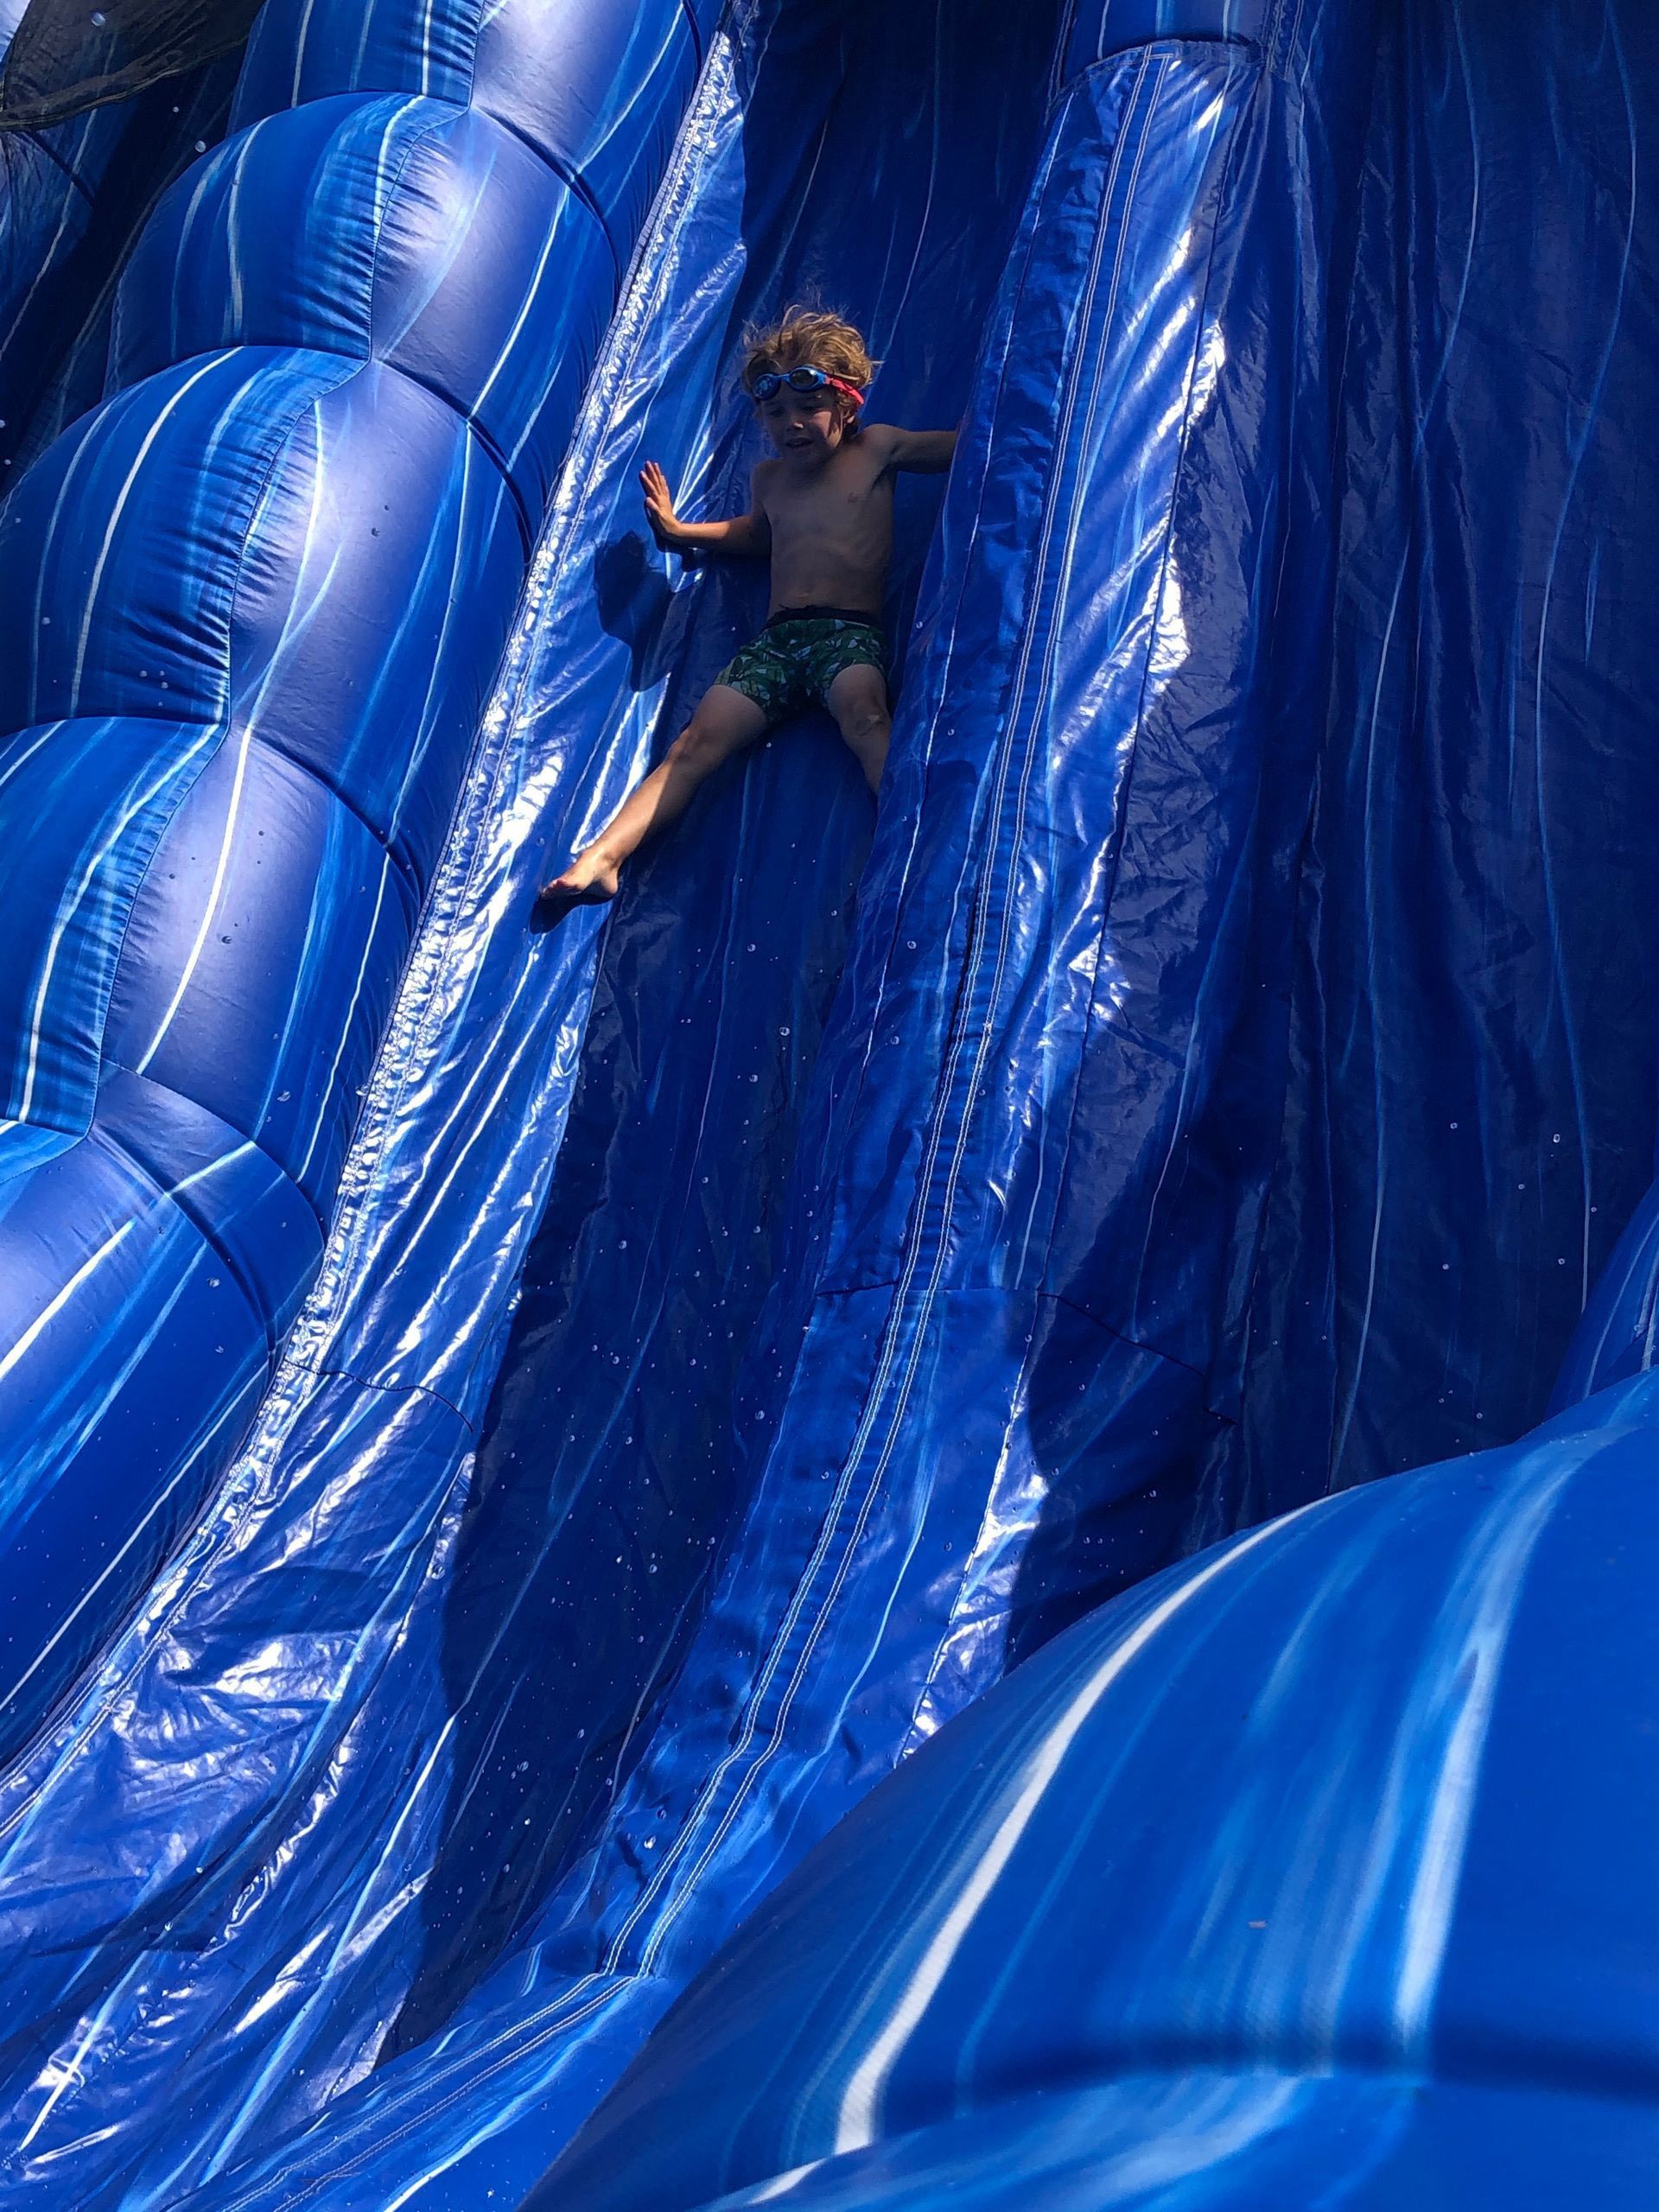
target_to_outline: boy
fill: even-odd
[[[652,461],[640,472],[647,517],[659,547],[771,558],[771,606],[764,629],[721,671],[662,762],[635,787],[599,837],[545,887],[541,897],[557,911],[614,897],[620,867],[645,838],[677,817],[708,775],[779,721],[815,702],[827,706],[874,791],[880,779],[891,728],[880,606],[892,546],[893,480],[897,472],[943,473],[950,465],[956,431],[915,432],[860,421],[874,367],[858,330],[832,313],[791,309],[776,327],[749,334],[741,377],[777,452],[753,470],[751,512],[735,519],[687,524],[676,516],[664,473]]]

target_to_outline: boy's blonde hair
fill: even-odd
[[[750,327],[744,334],[741,376],[745,390],[752,390],[754,378],[769,371],[782,372],[804,365],[814,365],[861,389],[872,383],[876,366],[858,329],[844,318],[827,310],[791,306],[776,324]]]

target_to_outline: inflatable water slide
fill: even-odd
[[[1658,745],[1659,13],[1630,0],[9,0],[0,10],[0,794],[7,917],[0,995],[0,2205],[23,2212],[1515,2212],[1648,2206],[1659,2166],[1659,1187]],[[878,418],[962,430],[950,477],[901,483],[889,605],[898,705],[880,804],[821,715],[723,769],[605,908],[541,926],[536,887],[603,822],[766,608],[755,570],[658,551],[637,486],[654,459],[690,516],[736,512],[760,443],[735,367],[743,328],[800,300],[835,306],[869,335]]]

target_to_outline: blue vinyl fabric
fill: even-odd
[[[133,263],[105,407],[35,473],[75,486],[122,482],[170,404],[194,446],[163,563],[138,539],[113,569],[157,674],[134,675],[94,623],[0,682],[130,685],[81,740],[70,781],[132,828],[134,930],[168,840],[224,851],[238,756],[219,734],[197,768],[232,521],[212,487],[263,420],[222,404],[253,378],[288,393],[303,451],[372,446],[363,626],[391,653],[344,734],[310,671],[344,665],[325,592],[301,635],[266,571],[233,609],[282,745],[248,742],[241,785],[315,903],[315,992],[266,1057],[242,968],[225,967],[194,1024],[81,927],[61,950],[99,1036],[41,1031],[35,1084],[92,1103],[86,1133],[27,1129],[30,1249],[83,1227],[89,1262],[185,1286],[132,1370],[156,1423],[188,1418],[175,1377],[302,1283],[289,1241],[327,1223],[328,1251],[240,1454],[121,1631],[0,1785],[0,2176],[9,2202],[92,2212],[467,2212],[522,2202],[644,2045],[639,2068],[548,2184],[557,2201],[1277,2202],[1328,2174],[1373,2190],[1456,2187],[1489,2130],[1523,2186],[1599,2158],[1603,2202],[1649,2171],[1639,1868],[1579,1884],[1590,1837],[1642,1834],[1647,1395],[1638,1378],[1510,1452],[1363,1490],[1185,1566],[1252,1516],[1540,1411],[1591,1274],[1652,1173],[1652,968],[1630,871],[1649,844],[1644,537],[1630,425],[1648,420],[1631,119],[1658,93],[1653,35],[1632,5],[1516,31],[1514,8],[741,4],[712,37],[684,121],[560,105],[567,75],[501,48],[499,145],[463,90],[466,39],[435,12],[315,7],[285,61],[265,30],[250,50],[242,129],[160,214]],[[950,486],[904,486],[891,607],[902,645],[889,780],[874,820],[850,760],[820,720],[734,765],[603,919],[525,927],[531,892],[605,817],[758,614],[760,578],[733,569],[680,569],[643,541],[634,479],[659,456],[693,512],[729,512],[756,451],[733,349],[744,318],[815,290],[867,322],[882,365],[874,412],[912,423],[962,418]],[[423,563],[458,556],[460,521],[419,536],[411,516],[500,307],[511,245],[588,237],[573,206],[488,200],[550,112],[591,132],[585,180],[639,137],[667,164],[568,456],[513,423],[516,354],[480,393],[477,477],[509,599],[537,499],[550,517],[475,741],[444,794],[380,747]],[[318,283],[308,229],[395,147],[411,192]],[[376,312],[380,276],[476,190],[490,235]],[[238,1261],[197,1274],[121,1228],[127,1162],[176,1193],[153,1232]],[[1639,1255],[1611,1283],[1562,1383],[1565,1405],[1640,1313]],[[270,203],[278,151],[309,182],[307,219],[270,225],[251,287],[232,211]],[[340,1044],[330,992],[372,971],[378,1011]],[[634,19],[590,19],[595,70],[630,51]]]
[[[1330,704],[1305,859],[1283,1137],[1267,1204],[1241,1391],[1241,1433],[1217,1477],[1215,1531],[1347,1484],[1513,1437],[1542,1415],[1574,1326],[1654,1173],[1657,956],[1648,853],[1659,791],[1648,702],[1656,669],[1649,606],[1655,516],[1630,442],[1659,401],[1653,181],[1642,152],[1659,91],[1659,19],[1615,0],[1562,16],[1478,4],[1385,10],[1368,142],[1340,430],[1342,519]]]
[[[698,1980],[526,2206],[526,2212],[687,2212],[693,2207],[1028,2207],[1249,2211],[1313,2204],[1513,2212],[1644,2202],[1659,2145],[1651,1998],[1655,1911],[1645,1838],[1659,1802],[1653,1720],[1656,1627],[1643,1594],[1659,1529],[1653,1379],[1611,1389],[1518,1445],[1322,1501],[1147,1582],[1054,1642],[872,1795],[787,1880]]]
[[[1559,1410],[1659,1363],[1659,1184],[1656,1184],[1645,1193],[1596,1285],[1556,1380],[1551,1410]]]
[[[0,993],[0,1374],[7,1511],[0,1549],[3,1738],[21,1743],[193,1519],[249,1421],[321,1257],[347,1146],[581,391],[698,64],[698,24],[675,0],[638,12],[531,1],[333,6],[273,0],[255,26],[228,137],[162,196],[126,264],[111,319],[105,397],[35,461],[0,512],[0,797],[10,840],[29,857],[12,875],[13,952]]]
[[[598,376],[359,1133],[332,1261],[232,1481],[78,1707],[15,1777],[18,2013],[41,2024],[10,2088],[22,2190],[58,2186],[69,2145],[88,2203],[273,2203],[321,2188],[365,2205],[416,2180],[428,2205],[527,2186],[688,1975],[811,1840],[1049,1623],[1173,1555],[1191,1497],[1146,1496],[1145,1459],[1166,1425],[1207,1434],[1198,1371],[1115,1337],[1104,1224],[1152,1200],[1197,1003],[1234,1019],[1247,958],[1287,937],[1291,819],[1255,801],[1271,719],[1306,696],[1326,607],[1332,301],[1316,270],[1346,218],[1327,137],[1363,100],[1366,40],[1314,10],[1274,20],[1266,44],[1205,35],[1104,53],[1058,16],[1034,69],[1029,24],[925,10],[889,52],[891,118],[846,100],[869,46],[861,20],[787,7],[736,20],[715,50]],[[866,318],[885,364],[873,404],[899,419],[967,421],[906,652],[892,775],[854,910],[869,805],[822,726],[782,739],[706,794],[700,834],[668,842],[631,879],[596,964],[593,917],[539,939],[507,926],[543,864],[598,823],[756,611],[753,580],[724,570],[676,580],[639,545],[634,470],[659,450],[694,506],[728,507],[753,455],[730,359],[744,314],[817,284]],[[1090,1008],[1128,990],[1128,944],[1097,936],[1116,899],[1169,914],[1168,976],[1140,983],[1161,1082],[1140,1088],[1144,1174],[1059,1201],[1090,1116],[1079,1076],[1123,1049]],[[1160,877],[1159,818],[1193,778],[1192,730],[1206,734],[1186,820],[1237,822],[1194,876]],[[44,1838],[70,1835],[92,1807],[113,1847],[92,1901],[41,1872]],[[902,632],[938,494],[920,486],[903,511],[893,613]],[[1300,613],[1275,621],[1255,575],[1294,569]],[[509,1292],[551,1175],[543,1234],[514,1325]],[[1212,590],[1228,620],[1198,632],[1193,597]],[[683,1422],[712,1370],[709,1421]]]

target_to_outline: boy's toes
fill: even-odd
[[[578,861],[543,887],[537,902],[537,926],[549,927],[577,906],[607,903],[616,895],[618,882],[616,870]]]

